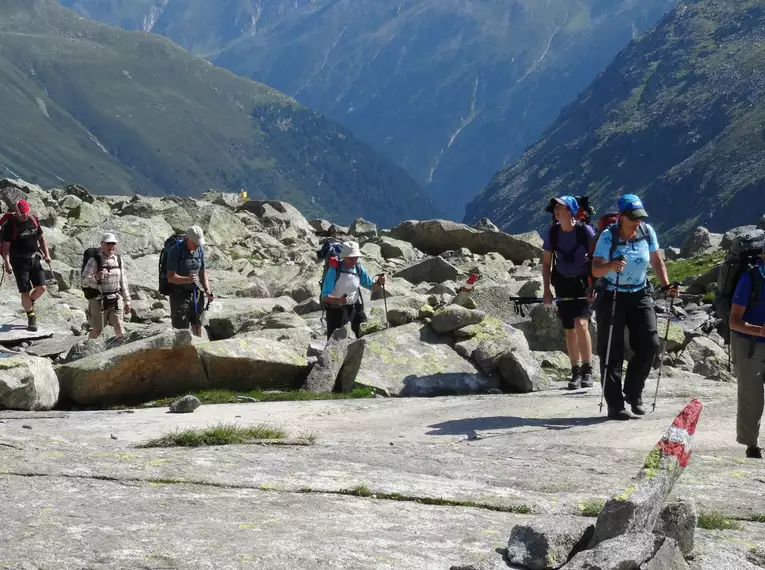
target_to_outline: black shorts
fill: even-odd
[[[575,328],[575,321],[580,318],[590,319],[592,315],[592,311],[590,305],[586,299],[558,302],[558,314],[564,329],[571,329]],[[586,295],[587,285],[585,278],[561,276],[558,276],[555,287],[556,296],[562,298],[583,297]]]
[[[169,297],[172,327],[175,329],[188,329],[190,325],[197,325],[201,324],[206,301],[205,295],[201,292],[197,290],[197,302],[195,311],[193,295],[193,291],[177,290],[172,291]]]
[[[349,306],[329,306],[326,310],[327,338],[329,338],[335,330],[344,327],[349,321],[351,324],[351,328],[357,338],[359,338],[361,324],[367,322],[367,317],[361,303]]]
[[[45,274],[39,257],[36,255],[29,257],[11,257],[10,261],[16,281],[19,293],[29,293],[35,287],[46,286],[46,281]]]

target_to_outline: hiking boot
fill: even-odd
[[[594,383],[593,375],[591,366],[583,366],[582,371],[582,375],[581,388],[588,388],[593,387]]]
[[[582,374],[580,366],[572,366],[572,376],[569,382],[568,387],[569,390],[575,390],[581,387],[582,379]]]
[[[638,398],[633,401],[629,401],[633,414],[638,415],[645,415],[646,411],[643,405],[642,398]]]
[[[30,331],[35,332],[38,330],[36,318],[36,315],[34,311],[31,311],[27,313],[28,323],[27,330]]]
[[[749,446],[746,451],[746,457],[754,459],[762,459],[763,457],[762,453],[763,449],[759,447],[753,446]]]
[[[624,408],[620,409],[610,408],[609,406],[608,413],[608,418],[616,420],[623,421],[632,419],[629,413]]]

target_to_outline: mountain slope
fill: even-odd
[[[390,226],[402,218],[432,216],[432,205],[412,178],[355,138],[341,126],[274,90],[231,74],[157,36],[140,32],[125,32],[87,20],[49,0],[0,0],[0,169],[48,186],[77,181],[101,193],[127,193],[198,195],[212,187],[236,191],[247,188],[251,197],[284,198],[313,215],[328,215],[346,222],[359,215]]]
[[[353,132],[408,170],[446,210],[451,218],[462,219],[465,206],[500,167],[520,156],[555,118],[563,105],[570,103],[637,33],[650,27],[674,4],[674,0],[473,0],[403,0],[395,3],[367,0],[153,0],[152,18],[135,11],[126,25],[126,3],[136,10],[142,2],[125,3],[121,0],[64,0],[82,13],[119,25],[146,28],[145,22],[153,23],[150,29],[204,55],[218,65],[277,88],[349,127]]]
[[[762,213],[765,184],[765,5],[755,0],[728,2],[702,0],[682,4],[648,33],[630,44],[575,102],[568,106],[544,135],[515,165],[498,173],[491,183],[468,208],[467,221],[489,216],[506,230],[519,231],[540,227],[548,220],[542,209],[546,200],[555,193],[590,193],[603,208],[614,208],[617,193],[636,192],[643,196],[653,221],[665,237],[677,242],[683,234],[699,223],[716,232],[745,223]]]

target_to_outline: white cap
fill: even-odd
[[[204,232],[200,226],[192,226],[186,230],[186,234],[187,238],[201,246],[204,246],[205,244]]]
[[[362,257],[362,253],[360,251],[359,246],[357,242],[347,241],[349,242],[343,242],[343,246],[340,255],[341,258],[352,257]]]
[[[101,242],[104,243],[118,243],[118,240],[114,233],[104,233],[101,238]]]

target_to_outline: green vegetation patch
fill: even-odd
[[[159,438],[151,440],[139,446],[141,448],[174,447],[195,447],[228,445],[247,444],[264,440],[278,440],[285,439],[287,435],[284,430],[263,425],[259,426],[240,426],[233,424],[221,424],[206,428],[189,428],[173,432]]]
[[[699,514],[698,527],[709,530],[743,530],[743,525],[740,521],[726,517],[723,513],[715,511],[716,512],[703,512]]]

